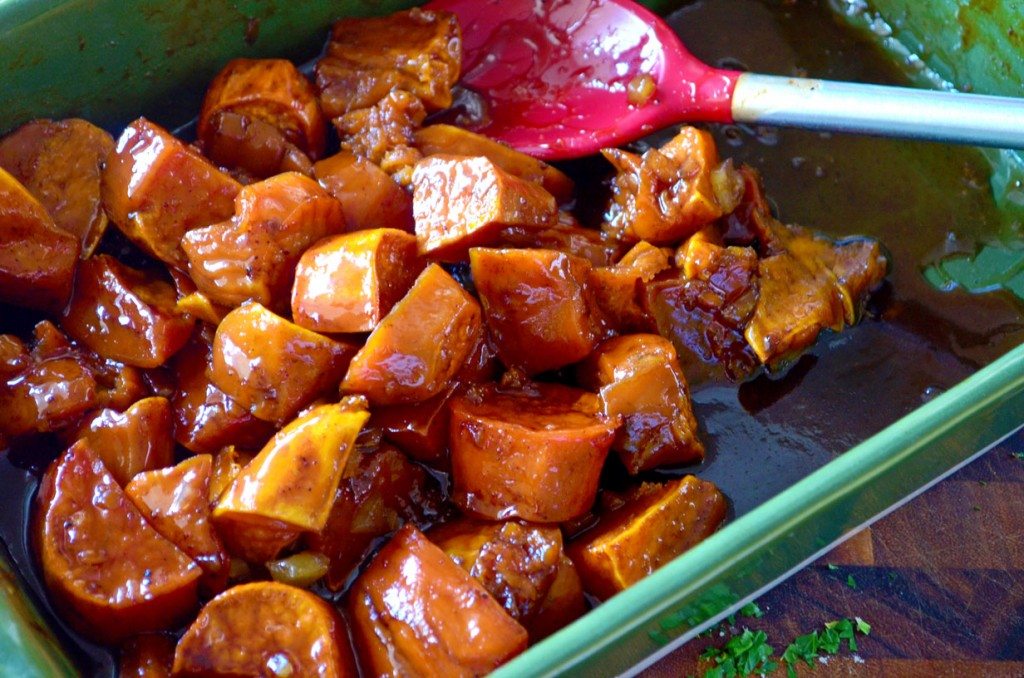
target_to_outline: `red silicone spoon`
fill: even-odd
[[[426,7],[453,11],[461,22],[463,38],[463,84],[483,96],[490,119],[476,130],[545,160],[579,157],[641,137],[663,127],[682,122],[749,122],[944,141],[999,147],[1024,147],[1024,99],[997,97],[761,75],[712,68],[694,58],[662,19],[630,0],[435,0]],[[629,95],[630,85],[639,90],[646,81],[655,85],[653,94],[644,103]]]

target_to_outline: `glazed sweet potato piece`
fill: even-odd
[[[109,222],[100,200],[100,184],[103,168],[114,147],[114,141],[107,132],[82,119],[67,119],[58,121],[40,120],[29,122],[0,140],[0,167],[10,172],[45,208],[58,228],[76,237],[80,244],[80,256],[85,258],[92,254]]]
[[[433,258],[448,261],[462,260],[470,247],[493,244],[504,227],[539,229],[554,226],[559,218],[555,198],[537,183],[514,176],[486,157],[467,157],[435,155],[418,163],[413,174],[413,209],[420,252]]]
[[[172,400],[174,420],[174,435],[177,442],[195,453],[214,453],[231,443],[243,449],[260,449],[274,433],[273,424],[254,417],[249,411],[217,387],[210,379],[209,369],[212,365],[211,345],[201,340],[194,340],[175,356],[176,390]]]
[[[612,266],[595,268],[589,272],[588,281],[604,317],[612,327],[621,332],[650,331],[654,328],[654,320],[644,308],[642,302],[642,283],[650,282],[658,274],[670,268],[671,264],[666,252],[642,240],[634,246],[619,262]]]
[[[620,507],[602,516],[597,526],[572,543],[567,550],[577,567],[586,591],[602,599],[606,599],[630,586],[706,538],[720,526],[725,517],[726,500],[715,485],[691,475],[661,484],[645,483]]]
[[[571,520],[585,513],[594,503],[601,471],[619,422],[601,417],[597,396],[581,390],[554,384],[535,384],[516,390],[487,386],[476,387],[451,404],[451,451],[453,499],[459,507],[477,516],[494,520],[516,517],[537,523],[553,523]]]
[[[141,117],[129,125],[118,140],[116,149],[103,173],[102,182],[102,201],[110,218],[137,246],[156,258],[184,270],[187,262],[180,245],[182,237],[188,230],[219,222],[234,214],[234,199],[241,187],[239,183],[215,167],[197,152],[174,137],[167,131]]]
[[[118,678],[170,678],[175,648],[175,642],[169,635],[151,633],[136,636],[128,640],[121,648],[118,669]]]
[[[459,77],[461,65],[461,36],[457,19],[451,13],[415,8],[384,17],[343,19],[335,23],[324,55],[317,63],[315,73],[323,109],[328,117],[334,118],[356,109],[372,106],[396,88],[417,95],[431,111],[447,108],[452,104],[451,88]]]
[[[272,559],[303,532],[319,532],[326,524],[337,488],[356,437],[369,416],[366,411],[351,410],[337,404],[320,406],[297,418],[280,431],[241,472],[219,498],[213,512],[213,520],[230,552],[247,560],[260,561]]]
[[[352,453],[345,475],[338,487],[328,519],[323,529],[307,538],[310,549],[328,557],[329,564],[325,582],[329,590],[338,591],[347,587],[364,558],[372,552],[378,540],[409,522],[423,530],[438,517],[442,501],[441,489],[433,478],[421,467],[411,462],[397,449],[385,443],[371,450],[357,450]]]
[[[391,309],[408,291],[424,266],[417,253],[415,236],[403,231],[381,228],[339,235],[323,240],[305,252],[297,264],[291,300],[292,315],[295,323],[314,331],[348,333],[372,331]]]
[[[313,86],[291,62],[283,59],[252,59],[238,58],[229,61],[211,82],[207,90],[198,119],[197,136],[205,150],[209,145],[213,129],[212,120],[218,113],[230,112],[268,123],[279,129],[290,142],[314,159],[323,154],[326,128]]]
[[[72,424],[97,405],[98,384],[87,365],[78,356],[63,356],[28,362],[27,366],[0,381],[0,433],[12,437],[34,432],[46,432],[55,431]],[[27,362],[19,359],[18,363]]]
[[[133,505],[86,442],[80,441],[71,447],[51,465],[43,479],[37,499],[33,536],[46,585],[66,620],[85,637],[105,643],[115,643],[138,633],[174,628],[196,607],[200,569],[191,559],[155,531]]]
[[[72,235],[56,227],[46,210],[21,183],[5,170],[0,167],[0,302],[50,312],[59,312],[70,296],[80,249],[79,241]]]
[[[620,244],[602,231],[583,227],[569,212],[559,211],[557,223],[552,227],[540,229],[516,226],[503,228],[498,235],[496,240],[497,246],[517,248],[551,249],[576,256],[586,260],[594,266],[610,266],[618,258]]]
[[[194,677],[275,676],[317,676],[321,678],[353,678],[357,673],[344,622],[330,604],[305,590],[276,582],[256,582],[233,587],[207,603],[179,641],[174,656],[173,675]]]
[[[459,384],[454,384],[438,394],[426,400],[413,403],[375,407],[372,412],[371,425],[379,429],[385,438],[397,445],[407,454],[414,459],[435,468],[446,470],[450,467],[448,458],[450,403],[460,389]]]
[[[669,244],[682,239],[722,216],[725,212],[717,199],[712,181],[712,173],[719,163],[717,149],[709,132],[685,126],[677,136],[658,149],[650,149],[641,156],[617,149],[605,149],[601,152],[615,167],[617,174],[612,185],[613,201],[609,217],[609,228],[626,240],[646,240],[654,244]]]
[[[534,615],[525,625],[529,634],[530,642],[535,643],[554,633],[585,614],[588,609],[580,577],[572,560],[563,553],[560,559],[554,580],[547,594],[541,602]]]
[[[188,270],[197,288],[215,302],[232,308],[250,299],[277,311],[287,309],[296,264],[304,251],[316,241],[344,230],[345,226],[340,204],[312,179],[294,172],[279,175],[243,188],[235,199],[236,213],[230,220],[191,230],[184,235],[181,244],[188,259]]]
[[[313,169],[315,177],[326,190],[341,203],[344,217],[350,231],[355,231],[373,228],[392,228],[412,232],[414,225],[411,196],[404,189],[379,167],[367,159],[348,152],[340,152],[314,164]]]
[[[490,138],[453,125],[435,124],[419,130],[414,134],[414,146],[425,156],[439,155],[475,157],[484,156],[506,172],[522,179],[540,184],[561,204],[571,200],[574,188],[572,180],[557,168]]]
[[[103,462],[109,472],[120,485],[124,486],[138,473],[164,468],[173,464],[174,448],[172,411],[169,403],[164,397],[147,397],[133,404],[122,413],[112,409],[103,409],[82,423],[77,432],[77,438],[84,439],[92,450]]]
[[[223,545],[210,520],[210,485],[212,474],[212,457],[208,455],[196,455],[172,467],[140,472],[125,487],[125,493],[151,525],[165,538],[187,554],[204,571],[200,586],[205,595],[213,595],[223,590],[227,584],[229,564]]]
[[[229,111],[220,111],[210,116],[203,144],[204,154],[219,166],[229,168],[255,179],[262,179],[284,172],[296,172],[309,176],[313,173],[313,163],[299,147],[289,141],[285,134],[271,123]]]
[[[341,385],[342,392],[365,395],[374,405],[382,405],[423,401],[439,393],[449,384],[476,346],[482,335],[480,306],[443,268],[433,264],[423,271],[405,296],[376,327],[352,361]]]
[[[413,145],[413,135],[425,119],[426,111],[421,100],[414,95],[401,90],[394,90],[372,106],[351,111],[332,121],[339,137],[341,150],[366,159],[377,165],[403,187],[408,186],[412,179],[413,167],[422,156]]]
[[[98,255],[81,262],[76,279],[74,292],[60,322],[68,335],[101,356],[139,367],[150,368],[161,366],[188,341],[194,326],[194,320],[176,314],[176,295],[172,286],[141,271],[127,266],[107,255]]]
[[[527,634],[524,628],[508,615],[480,584],[412,526],[405,526],[388,542],[354,584],[349,594],[347,607],[358,656],[364,673],[372,675],[482,676],[526,649]]]
[[[602,343],[578,369],[581,383],[598,392],[604,414],[611,418],[620,417],[623,423],[612,446],[630,474],[634,474],[663,465],[693,463],[703,460],[704,448],[697,436],[697,423],[693,413],[688,387],[671,342],[657,335],[637,334],[612,338]]]
[[[562,367],[581,360],[590,353],[602,337],[603,329],[587,279],[591,266],[584,260],[552,250],[523,250],[474,248],[470,253],[470,262],[474,281],[483,307],[486,323],[495,342],[499,357],[506,366],[519,368],[529,375]]]
[[[355,352],[353,345],[322,336],[288,321],[272,313],[258,303],[248,303],[231,312],[218,327],[213,343],[211,380],[217,387],[260,419],[272,422],[286,422],[306,405],[337,386]]]

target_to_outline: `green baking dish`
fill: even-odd
[[[499,670],[498,675],[606,675],[626,671],[671,648],[732,611],[861,526],[884,513],[1024,425],[1024,347],[1003,341],[1000,357],[899,420],[839,455],[811,459],[814,470],[769,496],[734,499],[736,518],[710,539]],[[35,116],[79,115],[115,129],[141,113],[170,126],[185,123],[197,109],[203,86],[226,59],[236,56],[286,56],[303,62],[317,53],[329,21],[342,14],[385,13],[414,3],[397,0],[343,0],[297,3],[268,0],[169,0],[122,3],[112,0],[0,0],[0,132]],[[957,1],[928,3],[928,11],[913,11],[921,3],[875,0],[883,17],[852,2],[831,2],[853,27],[881,38],[882,47],[908,65],[915,78],[940,85],[945,82],[970,83],[977,90],[1022,95],[1020,49],[997,27],[1020,12],[983,19],[955,13]],[[47,629],[48,616],[37,595],[38,583],[14,572],[8,558],[18,550],[0,541],[0,676],[74,675],[77,670],[60,632]],[[1019,233],[1019,156],[1005,152],[990,154],[992,186],[1004,218],[986,223],[992,239],[1002,234],[1011,250]],[[921,69],[905,58],[926,44],[952,45],[942,33],[962,19],[976,25],[971,50],[929,49],[930,69]],[[650,2],[663,11],[682,3]],[[708,409],[714,405],[714,393],[698,404]],[[773,175],[766,175],[768,192],[775,195]],[[878,27],[885,17],[894,22],[883,31]],[[925,147],[907,146],[901,152],[911,154]],[[1005,67],[989,67],[1001,59]]]

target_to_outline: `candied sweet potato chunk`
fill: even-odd
[[[276,315],[257,303],[248,303],[231,312],[218,327],[213,343],[211,380],[216,386],[259,418],[270,422],[284,422],[315,399],[337,386],[356,349],[352,345],[323,336],[294,324]]]
[[[489,330],[495,342],[498,354],[504,364],[534,374],[562,367],[580,360],[587,356],[600,340],[603,329],[587,279],[591,267],[585,260],[553,250],[523,250],[474,248],[470,253],[471,269]]]
[[[241,472],[244,467],[250,462],[255,455],[238,450],[233,446],[227,446],[216,453],[213,458],[209,491],[209,501],[212,507],[227,488],[231,485]]]
[[[714,484],[691,475],[679,479],[660,484],[645,484],[623,505],[601,517],[599,524],[570,545],[569,552],[589,593],[604,600],[633,584],[695,545],[716,531],[726,516],[726,500]]]
[[[609,417],[621,417],[623,424],[612,446],[629,472],[633,474],[668,464],[694,463],[703,459],[705,449],[697,436],[697,423],[693,413],[688,387],[672,343],[658,335],[638,334],[612,338],[602,343],[580,367],[581,382],[598,392],[604,413]]]
[[[451,407],[451,451],[453,499],[457,505],[475,515],[491,519],[519,518],[540,523],[563,522],[580,516],[593,505],[602,468],[613,440],[618,422],[605,420],[599,413],[599,402],[594,394],[557,384],[534,384],[519,390],[506,390],[493,386],[476,387],[454,401]]]
[[[588,281],[594,292],[598,307],[611,325],[622,332],[651,330],[654,326],[654,321],[643,307],[641,283],[649,282],[659,273],[672,267],[668,257],[661,249],[641,240],[614,266],[595,268],[590,271]]]
[[[198,565],[160,535],[146,521],[85,442],[77,442],[51,465],[42,481],[38,495],[34,529],[35,544],[46,585],[66,619],[85,637],[112,644],[138,633],[174,628],[197,604]]]
[[[0,140],[0,166],[13,174],[45,208],[58,228],[76,237],[80,244],[82,258],[89,257],[107,228],[108,218],[101,204],[100,185],[103,167],[114,148],[114,141],[107,132],[82,119],[67,119],[58,121],[40,120],[29,122]]]
[[[103,357],[144,368],[160,367],[189,340],[194,326],[194,320],[176,314],[176,293],[170,284],[127,266],[107,255],[98,255],[81,262],[70,302],[63,315],[62,325],[68,335]]]
[[[452,13],[415,8],[383,17],[343,19],[334,24],[325,54],[316,65],[316,81],[324,111],[332,119],[355,109],[372,106],[394,89],[407,91],[419,97],[431,112],[447,108],[452,103],[451,88],[459,77],[461,65],[461,35],[457,19]]]
[[[293,172],[279,175],[243,188],[236,197],[236,215],[229,220],[192,230],[185,234],[181,244],[188,258],[188,270],[198,289],[215,302],[232,308],[250,299],[279,312],[287,309],[296,264],[304,251],[319,239],[345,230],[345,225],[340,204],[318,184],[308,177]]]
[[[436,124],[419,129],[414,136],[414,146],[425,156],[439,155],[458,156],[485,156],[504,171],[517,177],[540,184],[561,204],[572,198],[574,187],[572,180],[557,168],[483,135],[451,125]]]
[[[184,270],[187,262],[180,246],[182,237],[188,230],[219,222],[230,217],[234,211],[234,199],[241,187],[239,183],[215,167],[197,152],[174,137],[170,133],[142,117],[129,125],[122,134],[102,176],[102,199],[109,217],[135,244],[154,257]]]
[[[617,257],[620,244],[599,230],[583,227],[569,212],[559,211],[557,223],[551,227],[540,229],[529,227],[506,227],[501,230],[496,241],[500,247],[550,249],[574,255],[586,260],[594,266],[610,266]]]
[[[27,368],[14,374],[0,382],[0,434],[16,436],[34,432],[50,432],[72,424],[97,404],[98,386],[93,374],[80,358],[72,356],[60,356],[32,362]]]
[[[505,171],[489,158],[434,155],[418,163],[413,174],[413,209],[420,252],[437,259],[455,261],[464,258],[469,247],[493,244],[503,227],[542,228],[554,226],[559,218],[555,198],[537,183],[517,177]]]
[[[149,522],[159,533],[189,556],[203,571],[201,586],[207,594],[220,592],[226,586],[228,575],[228,558],[220,539],[210,521],[210,483],[212,475],[212,456],[198,455],[185,460],[173,467],[140,472],[125,487],[125,493]]]
[[[447,469],[449,465],[448,457],[450,404],[453,398],[460,390],[457,384],[428,399],[413,403],[375,407],[372,414],[371,424],[380,429],[384,437],[397,445],[411,457],[434,468]]]
[[[44,207],[21,183],[5,170],[0,167],[0,301],[18,306],[58,313],[70,296],[80,249],[79,241],[72,235],[58,228]]]
[[[399,90],[393,90],[372,106],[352,111],[334,119],[333,123],[338,134],[342,151],[349,152],[373,162],[402,186],[408,186],[412,178],[413,167],[422,155],[412,146],[414,132],[421,126],[426,114],[423,104],[415,95]]]
[[[241,472],[219,498],[213,513],[213,519],[230,552],[252,561],[270,560],[302,532],[317,532],[325,527],[337,488],[356,437],[369,416],[368,412],[347,409],[342,404],[320,406],[297,418],[280,431]]]
[[[255,179],[263,179],[280,173],[294,171],[308,176],[312,175],[313,165],[308,156],[287,138],[283,132],[269,122],[228,111],[219,111],[209,118],[209,128],[203,143],[204,153],[219,166],[229,168]]]
[[[476,301],[447,273],[435,263],[422,272],[409,291],[377,326],[352,361],[341,387],[344,393],[364,394],[374,405],[381,405],[422,401],[440,393],[451,381],[476,346],[482,334],[480,308]]]
[[[196,677],[277,676],[317,676],[321,678],[351,678],[357,674],[344,622],[330,604],[305,590],[277,582],[256,582],[233,587],[207,603],[179,641],[174,656],[173,675]]]
[[[174,448],[172,412],[169,402],[164,397],[147,397],[133,404],[122,413],[112,409],[103,409],[82,423],[77,432],[78,437],[87,441],[90,447],[103,462],[109,472],[120,485],[124,486],[138,473],[163,468],[173,464]]]
[[[297,324],[316,331],[350,333],[371,331],[407,292],[424,266],[417,253],[415,236],[403,231],[381,228],[339,235],[323,240],[305,252],[299,260],[292,290],[292,317]]]
[[[341,203],[344,216],[349,230],[355,231],[373,228],[393,228],[411,232],[414,225],[411,196],[384,171],[368,159],[343,151],[317,162],[313,167],[314,176],[326,190]]]
[[[528,631],[531,643],[535,643],[554,633],[585,614],[588,609],[580,577],[572,560],[563,553],[560,557],[554,580],[549,590],[533,616],[525,625]]]
[[[118,678],[170,678],[175,648],[175,642],[169,635],[154,633],[147,633],[130,638],[121,648],[118,669]]]
[[[407,525],[388,542],[354,584],[348,598],[348,611],[358,656],[364,672],[370,675],[480,676],[486,674],[525,649],[527,641],[526,630],[509,616],[481,585],[413,527]]]
[[[208,146],[212,130],[211,119],[220,112],[231,112],[269,123],[282,132],[288,141],[313,158],[319,157],[324,151],[326,127],[313,86],[290,61],[282,59],[255,59],[237,58],[228,62],[211,82],[207,90],[198,120],[197,135],[204,148]]]
[[[323,529],[307,538],[310,549],[328,556],[329,564],[326,580],[327,587],[335,591],[344,589],[365,557],[371,553],[378,540],[407,523],[424,528],[436,519],[442,500],[441,490],[435,480],[421,467],[409,461],[400,451],[385,443],[377,448],[366,451],[357,450],[352,453],[345,476],[340,483],[327,521]]]

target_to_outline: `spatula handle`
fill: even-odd
[[[737,80],[732,100],[732,114],[735,121],[948,142],[1003,148],[1024,148],[1024,99],[914,89],[744,73]]]

